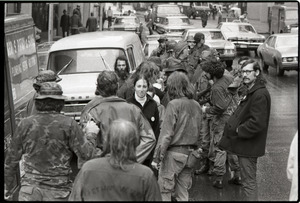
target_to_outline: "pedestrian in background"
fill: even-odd
[[[67,32],[67,36],[69,36],[70,22],[70,18],[65,9],[63,11],[63,16],[62,14],[60,22],[60,26],[62,29],[62,34],[63,38],[65,37],[65,33]]]
[[[89,102],[84,108],[81,115],[80,122],[83,125],[88,121],[92,119],[98,124],[100,129],[100,133],[97,138],[98,143],[98,147],[103,150],[103,148],[106,144],[107,140],[107,135],[108,129],[112,121],[119,119],[124,119],[134,123],[138,128],[141,142],[137,148],[137,163],[143,163],[150,153],[154,147],[156,143],[155,136],[150,124],[144,116],[142,112],[138,107],[133,104],[129,103],[125,100],[116,96],[118,88],[118,78],[117,74],[113,71],[103,71],[98,75],[96,89],[95,93],[96,97]]]
[[[123,86],[130,75],[130,69],[128,61],[126,56],[124,55],[120,55],[122,56],[117,57],[114,67],[114,70],[117,75],[119,79],[119,90]]]
[[[155,150],[154,159],[152,163],[153,167],[159,169],[159,175],[158,182],[162,196],[162,201],[171,201],[172,196],[178,201],[189,201],[189,195],[188,191],[191,187],[192,183],[192,174],[195,166],[186,164],[189,156],[194,156],[190,153],[197,149],[197,144],[200,134],[202,114],[200,105],[193,99],[193,89],[186,74],[181,72],[175,71],[169,76],[167,83],[167,87],[170,100],[165,111],[165,118],[163,121],[162,126],[157,145]]]
[[[156,49],[155,48],[152,52],[150,56],[155,56],[159,57],[164,54],[166,53],[166,43],[168,40],[166,36],[165,35],[161,35],[159,39],[157,40],[159,44],[159,45]]]
[[[110,28],[112,24],[113,12],[111,9],[111,7],[110,5],[107,11],[107,16],[108,24],[108,28]]]
[[[204,29],[206,27],[208,19],[208,15],[207,11],[203,11],[201,16],[202,26]]]
[[[223,150],[218,147],[218,145],[222,136],[225,124],[228,119],[233,112],[236,108],[237,104],[233,97],[227,89],[229,85],[233,82],[233,77],[229,74],[224,74],[225,70],[225,65],[220,61],[207,61],[201,64],[202,70],[204,71],[205,75],[208,80],[213,80],[213,85],[211,89],[211,93],[210,100],[211,105],[209,107],[205,106],[202,106],[203,113],[207,113],[212,115],[211,128],[212,141],[211,142],[211,147],[213,147],[213,155],[214,155],[212,159],[214,163],[212,172],[215,176],[215,180],[213,182],[213,186],[217,188],[222,189],[224,185],[223,182],[224,176],[226,172],[226,167],[227,153]],[[236,176],[240,177],[238,164],[235,168]]]
[[[96,137],[99,129],[94,122],[88,121],[84,128],[84,133],[75,120],[59,113],[64,106],[65,97],[62,94],[62,89],[60,85],[55,82],[45,82],[40,84],[39,94],[35,99],[35,105],[38,112],[35,115],[22,119],[17,127],[7,152],[5,159],[5,188],[6,196],[11,195],[6,193],[11,191],[15,185],[15,178],[19,172],[19,162],[24,157],[24,174],[21,178],[21,187],[19,193],[19,201],[63,201],[67,200],[72,188],[72,183],[70,175],[72,170],[70,164],[74,152],[77,156],[80,164],[99,155],[96,146]],[[79,169],[82,166],[78,165]]]
[[[88,30],[88,32],[93,32],[97,30],[97,19],[94,17],[94,13],[92,12],[90,17],[88,18],[86,23],[86,27]]]
[[[117,119],[110,124],[107,134],[107,141],[105,144],[104,149],[107,153],[103,154],[101,158],[94,159],[87,162],[83,166],[76,178],[74,183],[72,192],[68,201],[160,201],[162,200],[158,185],[152,171],[147,167],[137,163],[136,149],[140,142],[137,126],[133,123],[122,119]]]
[[[74,10],[76,10],[80,20],[81,25],[82,23],[82,17],[80,8],[80,4],[79,6],[78,4]]]
[[[29,100],[26,106],[26,114],[27,118],[28,116],[36,114],[38,112],[35,106],[35,99],[38,95],[40,92],[40,88],[42,83],[47,82],[58,82],[62,80],[62,79],[57,76],[52,70],[43,70],[39,72],[38,76],[35,77],[35,80],[33,84],[33,87],[35,90],[36,91],[32,98]]]
[[[266,81],[262,76],[261,69],[257,61],[250,59],[243,63],[242,68],[243,81],[248,89],[248,93],[240,102],[239,106],[228,120],[225,125],[223,137],[220,141],[219,146],[222,149],[237,155],[241,169],[242,185],[245,200],[258,201],[257,191],[256,171],[257,173],[257,159],[265,154],[266,141],[270,115],[271,103],[270,94],[265,85]]]
[[[73,35],[81,33],[79,32],[79,28],[82,27],[81,21],[79,16],[78,14],[78,10],[76,9],[74,9],[73,14],[70,21],[72,22],[70,22],[71,24],[71,34]]]
[[[146,23],[146,27],[147,27],[149,31],[149,35],[152,35],[153,33],[154,21],[154,17],[155,17],[153,12],[152,9],[149,9],[148,20],[147,25]]]
[[[298,130],[294,136],[294,137],[290,146],[290,148],[287,165],[287,177],[290,182],[291,182],[291,186],[289,198],[289,201],[296,201],[299,199],[298,194],[298,168]]]
[[[219,25],[222,21],[222,14],[221,9],[218,9],[217,15],[218,17],[218,23]]]

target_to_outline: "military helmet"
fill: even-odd
[[[52,82],[58,82],[62,80],[62,79],[57,76],[52,70],[44,70],[39,72],[38,76],[35,77],[35,83]]]
[[[67,98],[61,94],[63,94],[63,92],[61,87],[58,83],[54,82],[46,82],[38,84],[40,86],[39,89],[39,93],[35,99],[43,99],[50,98],[60,100],[64,100]]]
[[[195,34],[194,37],[195,42],[197,43],[201,41],[201,39],[205,39],[205,35],[203,33],[199,32]]]
[[[165,35],[161,35],[159,39],[157,41],[160,43],[166,41],[168,41],[167,37]]]
[[[166,46],[166,50],[167,52],[174,51],[174,49],[177,43],[175,40],[169,40],[171,41],[167,41]]]
[[[187,40],[185,41],[190,42],[195,42],[194,37],[192,35],[188,35]]]
[[[178,57],[184,49],[188,47],[187,42],[181,41],[179,41],[174,48],[175,54],[175,58],[179,58]]]

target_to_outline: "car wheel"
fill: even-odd
[[[260,54],[261,61],[261,65],[264,71],[268,71],[269,66],[266,64],[265,63],[263,58]]]
[[[280,68],[280,65],[275,61],[276,72],[277,76],[283,76],[284,74],[284,70]]]
[[[231,60],[227,60],[229,61],[225,61],[227,67],[232,67],[233,61]]]

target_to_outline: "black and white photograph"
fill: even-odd
[[[298,146],[299,106],[298,18],[299,1],[119,1],[36,1],[0,2],[3,10],[4,56],[4,201],[208,201],[299,201],[298,188]]]

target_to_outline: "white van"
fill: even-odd
[[[57,73],[60,78],[62,78],[59,84],[62,85],[63,93],[67,98],[63,112],[64,114],[72,117],[77,121],[80,119],[81,111],[86,104],[95,97],[96,84],[96,80],[99,73],[104,70],[114,70],[114,66],[116,58],[122,55],[126,56],[128,60],[131,72],[135,70],[145,59],[140,40],[137,34],[132,32],[116,31],[104,31],[100,32],[92,32],[74,35],[60,39],[52,45],[49,51],[49,56],[47,68]]]

